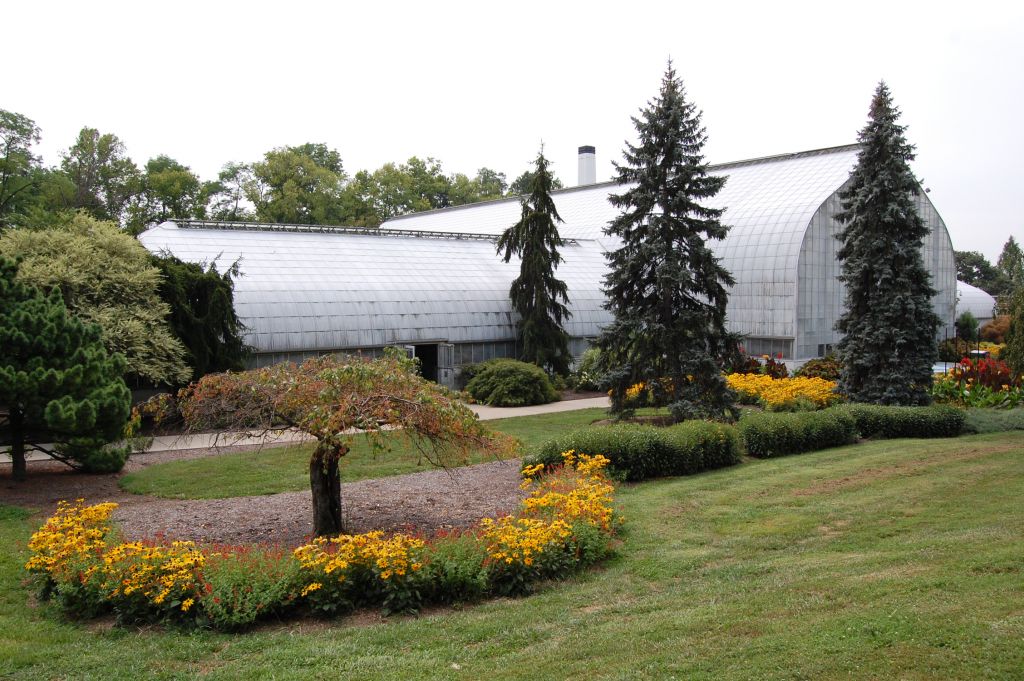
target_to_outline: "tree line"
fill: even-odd
[[[528,192],[533,171],[527,170],[509,184],[505,174],[484,166],[472,177],[462,173],[446,173],[438,159],[412,157],[403,163],[387,163],[374,171],[364,170],[348,175],[339,152],[320,142],[278,147],[268,151],[256,162],[227,162],[214,180],[202,180],[190,167],[167,155],[156,156],[140,167],[130,158],[120,137],[85,126],[54,167],[46,167],[33,149],[41,139],[40,127],[25,115],[0,109],[0,230],[10,226],[36,227],[51,224],[54,214],[79,209],[100,220],[113,221],[134,235],[163,220],[195,218],[228,221],[252,221],[303,224],[337,224],[372,227],[398,215],[524,194]],[[555,177],[554,188],[563,186]]]

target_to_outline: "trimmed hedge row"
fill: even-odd
[[[741,461],[741,446],[738,431],[733,426],[703,421],[691,421],[665,428],[628,424],[591,427],[575,431],[545,443],[538,453],[524,459],[524,467],[537,464],[556,465],[562,462],[562,452],[570,450],[590,454],[601,454],[608,458],[610,473],[627,481],[637,481],[656,477],[686,475],[736,464]]]
[[[857,426],[853,415],[834,409],[813,412],[785,413],[757,413],[744,416],[738,426],[749,455],[759,458],[766,458],[813,451],[853,443],[857,435]]]
[[[963,431],[965,415],[962,410],[946,405],[936,405],[925,407],[906,407],[854,404],[835,407],[815,412],[787,414],[783,413],[764,413],[747,415],[740,421],[739,428],[748,453],[752,456],[761,458],[806,452],[852,443],[858,435],[864,438],[918,438],[955,437]]]

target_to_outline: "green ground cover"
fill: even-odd
[[[1024,431],[937,440],[890,440],[756,462],[695,476],[642,483],[619,490],[620,507],[627,519],[627,536],[617,558],[599,569],[544,589],[534,596],[380,622],[370,615],[351,623],[292,622],[241,635],[113,628],[65,621],[47,605],[33,605],[22,584],[25,540],[40,521],[17,509],[0,507],[0,589],[0,675],[15,679],[86,678],[121,679],[150,678],[575,679],[1019,678],[1024,665],[1024,535]]]
[[[260,451],[230,453],[207,458],[177,461],[154,465],[121,478],[120,484],[127,491],[170,498],[222,498],[259,495],[290,491],[300,491],[309,489],[309,460],[313,445],[266,448]],[[398,434],[387,436],[392,446],[391,451],[374,453],[364,438],[354,438],[352,450],[341,460],[340,468],[343,483],[430,470],[431,466],[407,440]],[[516,437],[522,442],[524,452],[533,451],[554,434],[581,427],[606,417],[606,410],[599,408],[502,419],[487,422],[492,428]],[[465,463],[478,463],[493,460],[490,454],[473,454]]]

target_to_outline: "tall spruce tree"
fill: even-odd
[[[122,377],[126,363],[121,355],[108,355],[101,340],[99,327],[85,324],[68,313],[57,287],[48,296],[16,279],[17,267],[14,261],[0,256],[0,374],[0,444],[9,446],[14,480],[24,479],[26,474],[26,451],[42,451],[73,466],[100,473],[120,469],[127,455],[127,448],[113,449],[103,446],[121,435],[130,411],[130,394]],[[56,449],[42,449],[39,444],[56,443]]]
[[[508,263],[514,254],[521,258],[520,275],[512,283],[510,290],[510,302],[520,318],[517,325],[521,344],[521,358],[555,374],[568,375],[571,358],[568,346],[568,335],[562,327],[562,322],[570,316],[566,284],[555,276],[555,271],[562,260],[558,250],[563,244],[556,223],[562,222],[551,195],[554,178],[549,169],[549,163],[541,151],[537,156],[529,187],[529,195],[523,198],[521,219],[502,234],[497,243],[497,250]]]
[[[838,254],[842,269],[839,277],[846,287],[846,307],[835,327],[845,335],[836,348],[843,365],[839,387],[854,401],[910,405],[927,403],[937,351],[935,339],[940,320],[932,308],[933,289],[920,250],[929,230],[915,207],[919,186],[910,168],[914,148],[904,137],[905,126],[898,125],[899,111],[893,104],[888,87],[882,82],[878,85],[870,108],[869,121],[858,137],[862,147],[847,187],[840,195],[843,210],[836,217],[844,225],[837,237],[842,242]]]
[[[608,254],[611,271],[605,278],[606,308],[614,313],[614,320],[596,341],[610,382],[613,412],[629,413],[628,388],[642,382],[654,404],[669,406],[674,419],[735,416],[734,396],[723,379],[720,366],[736,341],[725,329],[727,288],[735,282],[706,244],[707,239],[724,239],[729,229],[719,221],[724,210],[706,205],[722,188],[727,179],[709,174],[702,150],[707,138],[700,111],[688,99],[670,60],[657,97],[634,120],[640,143],[626,145],[624,165],[617,165],[617,181],[625,191],[609,198],[623,212],[606,227],[606,233],[621,240],[621,246]]]

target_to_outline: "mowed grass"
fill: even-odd
[[[659,480],[622,488],[617,497],[628,528],[617,557],[602,567],[528,597],[366,624],[290,622],[235,636],[131,628],[121,629],[62,621],[49,606],[34,607],[21,583],[24,541],[39,521],[9,508],[0,514],[0,539],[8,548],[0,557],[0,674],[15,679],[85,678],[356,679],[1020,679],[1024,665],[1024,431],[943,440],[883,441],[742,465],[692,477]]]
[[[133,493],[183,499],[223,498],[305,490],[309,488],[309,461],[312,450],[311,443],[295,446],[271,447],[256,451],[222,454],[210,457],[157,464],[127,475],[120,480],[121,487]],[[374,452],[364,437],[353,438],[351,451],[341,460],[340,469],[343,483],[430,470],[432,466],[414,445],[399,433],[385,436],[392,450]],[[522,452],[526,454],[561,432],[585,426],[606,416],[605,409],[590,409],[502,419],[486,422],[491,428],[516,437],[523,443]],[[473,452],[461,465],[494,460],[489,453]]]

